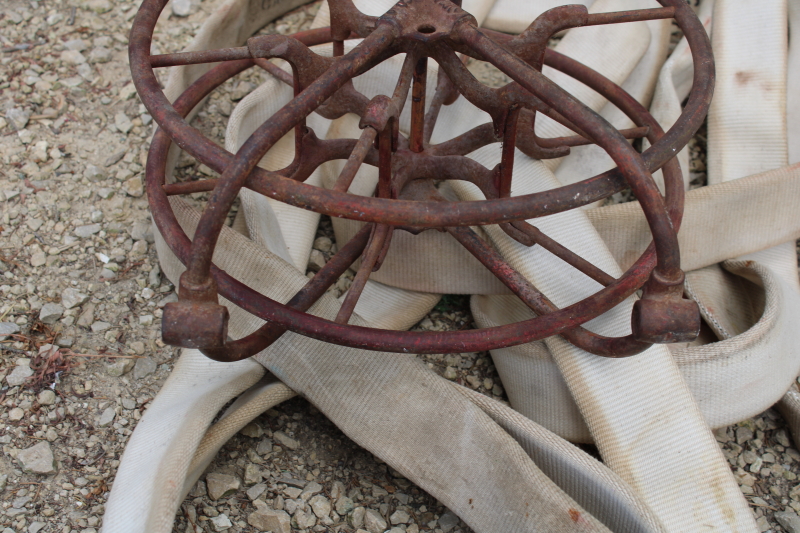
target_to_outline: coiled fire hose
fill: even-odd
[[[697,12],[712,37],[717,67],[717,89],[708,120],[708,186],[689,191],[679,238],[688,289],[718,340],[711,343],[652,348],[628,359],[607,359],[588,354],[558,338],[491,352],[513,409],[438,377],[411,356],[345,348],[289,333],[252,360],[218,363],[186,349],[130,439],[108,499],[104,532],[169,532],[180,503],[225,441],[266,409],[300,393],[353,439],[449,507],[476,531],[756,532],[756,524],[710,430],[750,417],[778,402],[793,429],[800,428],[800,395],[790,390],[800,369],[797,338],[800,297],[794,242],[800,235],[800,165],[800,102],[795,82],[800,82],[799,44],[786,38],[800,24],[798,0],[761,3],[703,0]],[[481,328],[531,317],[530,312],[439,234],[427,232],[414,239],[396,238],[397,251],[367,285],[350,323],[405,330],[423,318],[443,293],[472,294],[472,313]],[[676,120],[691,83],[691,56],[684,41],[667,57],[670,23],[650,21],[569,31],[557,48],[600,72],[640,100],[666,129]],[[213,259],[222,269],[273,299],[286,302],[305,282],[304,272],[319,216],[242,190],[243,232],[225,227]],[[536,220],[539,227],[615,276],[647,246],[650,236],[641,209],[632,203],[567,212]],[[265,9],[260,1],[228,0],[208,19],[188,49],[197,50],[237,46],[265,24],[304,2],[300,0],[276,0]],[[560,305],[581,298],[592,287],[568,277],[545,252],[520,245],[489,226],[484,234],[508,261]],[[562,160],[541,162],[516,153],[514,195],[556,187],[613,165],[593,147],[580,147]],[[237,105],[226,132],[226,149],[234,153],[254,129],[292,97],[292,89],[271,78]],[[518,33],[541,12],[566,2],[556,0],[464,0],[463,5],[484,27]],[[431,143],[439,142],[476,125],[481,118],[461,100],[443,110]],[[621,129],[632,124],[597,95],[545,68],[545,73]],[[628,332],[631,300],[587,324],[595,332],[618,335]],[[172,101],[208,68],[205,64],[173,68],[165,92]],[[346,116],[331,122],[312,114],[308,122],[320,136],[353,136],[358,122]],[[390,61],[362,76],[360,88],[386,90],[401,63]],[[652,0],[588,0],[581,2],[598,12],[659,6]],[[261,322],[231,305],[230,336],[241,337]],[[176,284],[183,266],[158,236],[159,259],[167,276]],[[200,213],[173,196],[172,208],[190,236]],[[276,145],[261,164],[276,169],[292,157],[291,142]],[[334,318],[341,302],[326,295],[310,311],[319,316]],[[375,187],[375,176],[364,168],[351,189],[368,196]],[[380,14],[393,5],[391,0],[355,2],[367,14]],[[321,167],[308,182],[329,188],[338,171]],[[482,198],[476,188],[458,181],[451,190],[463,201]],[[598,462],[568,442],[595,442],[604,460]],[[356,232],[355,223],[333,220],[338,241]],[[490,168],[500,156],[485,148],[470,155]],[[327,26],[327,5],[322,6],[314,26]],[[558,136],[557,124],[541,122],[542,132]],[[179,153],[173,146],[165,172],[169,176]],[[214,416],[233,398],[237,398],[213,426]],[[687,177],[688,154],[678,155]]]

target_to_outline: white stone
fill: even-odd
[[[350,517],[350,522],[353,528],[358,529],[362,527],[364,523],[365,513],[366,509],[360,506],[355,509]]]
[[[180,17],[184,17],[188,16],[191,12],[192,4],[191,0],[172,0],[171,8],[174,15]]]
[[[51,474],[56,472],[55,460],[49,443],[42,441],[37,444],[27,449],[20,451],[17,455],[17,460],[24,471],[37,474]]]
[[[224,513],[217,516],[210,518],[210,521],[215,532],[223,531],[229,529],[233,525],[228,517]]]
[[[299,529],[305,530],[311,528],[315,526],[317,522],[316,516],[312,513],[308,513],[302,509],[298,509],[294,514],[294,518],[296,522]]]
[[[323,252],[329,252],[332,247],[332,242],[330,238],[323,236],[318,238],[314,240],[313,248],[314,248]]]
[[[97,47],[92,50],[89,55],[89,61],[93,63],[105,63],[109,62],[112,58],[112,52],[108,48],[102,47]]]
[[[91,181],[98,181],[106,179],[107,175],[106,172],[99,167],[92,164],[86,166],[84,172],[84,176]]]
[[[26,145],[33,141],[34,135],[32,131],[28,129],[23,129],[18,131],[18,137],[21,143]],[[25,166],[20,170],[24,170]],[[31,162],[30,164],[36,165]]]
[[[139,240],[133,243],[130,253],[130,257],[139,257],[147,254],[148,247],[146,240]]]
[[[264,432],[262,428],[259,424],[255,422],[251,422],[242,429],[240,433],[248,437],[255,438],[260,438]]]
[[[4,340],[7,339],[9,335],[20,333],[20,329],[18,325],[12,322],[0,322],[0,340]]]
[[[93,71],[91,67],[86,63],[81,63],[76,69],[79,76],[85,80],[90,81],[93,77]]]
[[[140,379],[156,371],[157,365],[155,360],[151,357],[142,357],[137,359],[133,370],[133,375],[134,379]]]
[[[309,502],[313,512],[319,518],[324,518],[329,516],[332,509],[330,501],[324,496],[320,494],[313,497]]]
[[[81,305],[88,301],[89,295],[80,292],[76,289],[72,288],[68,288],[62,291],[61,298],[62,305],[68,310]]]
[[[91,326],[91,330],[95,333],[99,333],[107,330],[111,328],[111,324],[107,322],[101,321],[95,321]]]
[[[87,238],[97,233],[101,230],[101,226],[98,224],[90,224],[76,227],[74,231],[75,235],[81,238]]]
[[[336,502],[336,512],[340,515],[347,515],[354,507],[354,503],[352,499],[346,496],[340,496]]]
[[[241,483],[239,479],[232,475],[221,473],[209,473],[206,477],[206,483],[209,497],[213,500],[217,500],[229,496],[237,492]]]
[[[86,8],[96,13],[101,14],[105,13],[111,10],[112,6],[109,0],[90,0],[85,3]]]
[[[244,474],[244,483],[247,485],[252,485],[261,481],[262,479],[262,471],[260,466],[256,464],[250,463],[245,467]]]
[[[284,511],[278,511],[269,508],[264,504],[255,512],[250,514],[247,519],[247,523],[261,531],[270,531],[274,533],[291,533],[291,517]]]
[[[247,496],[252,500],[255,500],[265,492],[267,487],[265,483],[258,483],[246,491]]]
[[[55,404],[56,397],[55,392],[49,389],[44,389],[37,395],[37,400],[40,405],[47,406]]]
[[[63,316],[64,311],[64,307],[58,304],[51,303],[47,303],[42,306],[39,317],[40,321],[46,324],[53,324],[59,319]]]
[[[10,374],[6,376],[6,381],[8,385],[13,387],[22,385],[29,377],[33,375],[33,370],[29,366],[25,365],[19,365],[14,368]]]
[[[5,117],[15,130],[23,130],[28,123],[31,112],[18,108],[12,108],[7,111]]]
[[[137,94],[135,86],[132,82],[124,86],[119,92],[119,98],[123,101],[129,99]]]
[[[438,520],[439,527],[442,529],[443,533],[447,533],[455,528],[458,524],[459,520],[457,516],[450,511],[448,511],[442,514]]]
[[[30,156],[33,161],[39,163],[47,161],[49,157],[47,152],[48,148],[48,144],[47,141],[38,141],[33,146],[30,151]]]
[[[64,62],[76,65],[87,62],[85,58],[82,53],[76,50],[66,50],[60,53],[60,59]]]
[[[64,48],[68,50],[75,50],[81,52],[87,48],[86,42],[81,39],[73,39],[67,41],[63,43]]]
[[[774,517],[787,533],[800,533],[800,517],[794,512],[790,511],[774,512]]]
[[[132,123],[128,116],[124,112],[120,112],[115,115],[114,119],[114,123],[118,130],[122,132],[127,134],[133,127]]]
[[[143,196],[144,192],[144,186],[141,177],[137,176],[124,182],[122,188],[125,193],[130,196],[135,197],[139,197]]]
[[[410,515],[406,511],[400,510],[396,510],[389,518],[392,525],[407,524],[410,520]]]
[[[44,221],[38,218],[28,218],[26,222],[27,226],[33,231],[37,231],[41,228],[44,223]]]
[[[38,267],[44,265],[46,262],[46,254],[42,251],[38,251],[31,255],[30,263],[32,267]]]
[[[144,240],[149,243],[154,243],[154,235],[152,229],[152,224],[147,220],[140,220],[133,224],[130,231],[131,238],[135,241]]]
[[[323,254],[318,250],[312,249],[310,253],[308,265],[308,270],[311,270],[313,272],[317,272],[325,266],[326,260]]]
[[[367,509],[364,518],[364,525],[370,533],[383,533],[387,528],[387,524],[383,517],[374,509]]]
[[[331,487],[330,494],[332,500],[336,501],[346,493],[346,489],[343,483],[337,480],[333,482]]]
[[[318,493],[322,491],[323,487],[318,483],[313,481],[307,484],[306,484],[300,496],[304,501],[308,501],[313,495]]]
[[[273,436],[276,441],[281,445],[288,449],[292,450],[299,449],[300,443],[282,431],[276,431]]]
[[[106,427],[110,425],[113,421],[116,415],[115,411],[113,407],[107,407],[103,412],[98,420],[98,425],[101,427]]]

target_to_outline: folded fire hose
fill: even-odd
[[[439,377],[411,356],[338,346],[289,332],[253,358],[224,364],[187,348],[130,438],[106,507],[103,532],[169,532],[179,505],[222,445],[256,416],[297,394],[307,398],[348,436],[446,505],[476,531],[754,532],[759,529],[710,430],[735,423],[778,403],[796,437],[800,437],[800,393],[791,389],[800,370],[797,336],[800,299],[795,242],[800,232],[800,164],[800,116],[800,96],[786,86],[800,80],[800,45],[790,34],[800,23],[800,0],[777,0],[765,3],[702,0],[696,12],[712,39],[717,70],[716,92],[708,117],[708,186],[688,191],[678,238],[687,291],[718,340],[654,346],[635,356],[615,360],[590,354],[556,336],[491,352],[513,409]],[[383,265],[367,282],[349,324],[406,330],[423,318],[443,294],[469,294],[476,325],[486,328],[524,320],[535,315],[447,235],[429,231],[415,236],[398,231]],[[568,30],[555,49],[603,74],[646,106],[665,130],[676,121],[692,84],[692,55],[684,38],[667,58],[671,27],[668,19]],[[223,228],[212,259],[221,270],[276,301],[286,302],[308,281],[304,273],[320,215],[241,189],[244,231]],[[538,228],[617,278],[640,256],[651,240],[649,225],[636,202],[562,212],[535,219]],[[495,226],[483,226],[483,235],[509,263],[561,308],[597,290],[593,281],[566,274],[556,258],[538,247],[523,246]],[[267,23],[305,2],[301,0],[228,0],[206,21],[188,51],[237,47]],[[537,160],[516,151],[511,196],[553,189],[615,166],[597,146],[579,146],[564,158]],[[232,113],[226,134],[226,150],[235,154],[255,130],[294,96],[291,87],[269,76]],[[568,3],[557,0],[464,0],[463,7],[485,28],[518,34],[543,11]],[[429,142],[442,143],[486,120],[462,97],[442,110]],[[542,72],[621,130],[635,124],[600,95],[547,66]],[[404,61],[394,57],[354,80],[363,94],[390,94]],[[629,334],[633,297],[586,324],[592,332],[612,336]],[[330,121],[314,113],[306,119],[319,138],[359,137],[359,123],[351,114]],[[206,63],[173,67],[164,93],[172,102],[210,68]],[[661,7],[655,0],[583,0],[591,13]],[[294,146],[291,132],[269,151],[260,166],[279,170],[292,161]],[[228,334],[236,340],[264,322],[231,304]],[[180,226],[192,236],[201,214],[174,195],[169,200]],[[184,267],[158,234],[157,247],[163,271],[176,285]],[[305,182],[331,189],[345,162],[340,159],[319,167]],[[370,197],[378,184],[377,169],[364,166],[357,174],[349,192]],[[308,312],[332,321],[344,301],[325,294]],[[452,181],[448,193],[461,200],[483,200],[481,189],[468,182]],[[338,243],[346,242],[362,227],[351,220],[332,218]],[[469,156],[490,169],[501,160],[497,146],[480,148]],[[539,136],[557,137],[571,134],[546,116],[535,125]],[[390,0],[355,1],[367,15],[381,15],[395,3]],[[594,442],[604,459],[602,464],[568,442]],[[323,3],[313,27],[329,26],[329,6]],[[180,151],[172,145],[166,167],[168,182]],[[688,152],[677,154],[688,189]],[[436,64],[428,62],[428,79],[437,79]],[[332,55],[331,45],[318,45],[317,54]],[[408,133],[408,117],[400,116],[399,129]],[[216,423],[216,414],[236,397]],[[346,52],[359,41],[345,41]]]

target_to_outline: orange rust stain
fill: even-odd
[[[570,508],[568,512],[572,521],[577,523],[582,519],[581,514],[578,510]]]

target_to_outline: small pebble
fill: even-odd
[[[156,370],[157,366],[156,362],[153,358],[149,357],[142,357],[136,360],[133,370],[133,375],[134,379],[138,380],[151,374]]]
[[[213,530],[217,532],[224,531],[228,529],[233,525],[228,516],[224,514],[219,515],[210,519]]]
[[[56,397],[55,392],[49,389],[45,389],[40,392],[37,397],[37,400],[40,405],[47,406],[55,404]]]
[[[22,385],[26,382],[28,378],[32,376],[34,372],[28,365],[17,365],[6,377],[6,381],[8,385],[13,387]]]
[[[227,497],[237,492],[241,484],[240,480],[234,476],[222,473],[209,473],[206,477],[206,484],[209,497],[213,500],[218,500],[222,498]]]
[[[0,322],[0,340],[8,339],[10,335],[20,333],[20,328],[17,324],[10,322]]]
[[[42,323],[47,324],[53,324],[60,319],[63,315],[64,311],[64,307],[58,304],[51,303],[47,303],[42,306],[39,316],[39,319]]]
[[[175,16],[182,17],[188,16],[191,12],[192,4],[191,0],[172,0],[171,6],[172,12]]]
[[[17,455],[17,460],[24,471],[36,474],[51,474],[56,472],[55,460],[49,443],[43,441],[31,447],[20,451]]]

